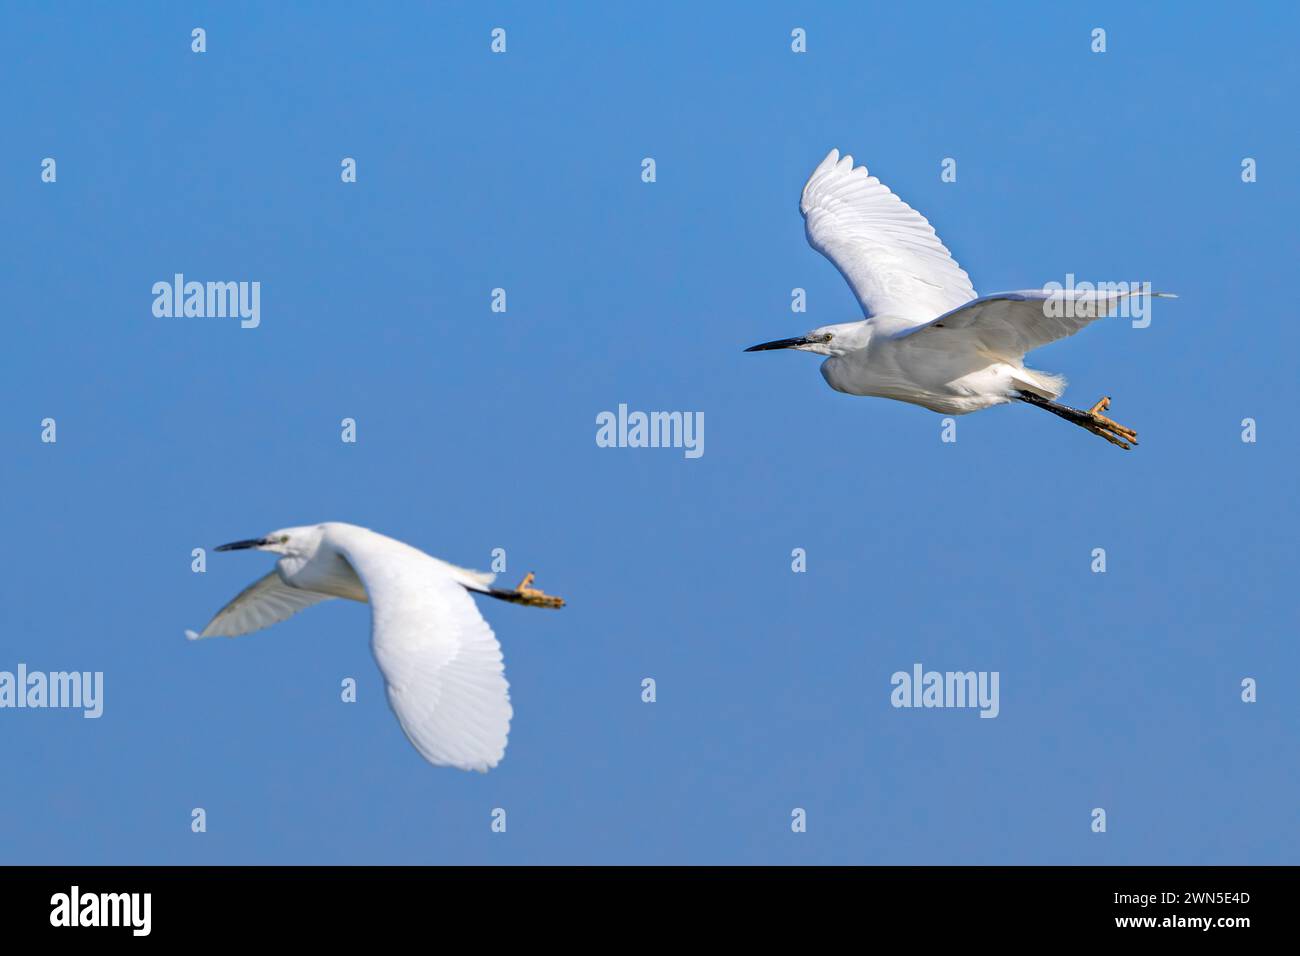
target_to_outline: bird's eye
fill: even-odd
[[[281,535],[278,539],[278,543],[285,544],[283,543],[288,543],[289,539],[289,535]]]

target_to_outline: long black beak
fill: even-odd
[[[247,539],[221,545],[213,549],[216,551],[230,551],[257,548],[267,543],[263,537],[259,539]]]
[[[746,352],[754,352],[759,351],[791,348],[803,345],[809,344],[807,337],[797,337],[777,340],[755,345],[744,350]]]

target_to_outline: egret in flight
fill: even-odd
[[[1171,294],[1134,291],[1033,290],[1004,292],[978,297],[969,279],[937,237],[929,222],[848,156],[832,150],[811,175],[802,192],[801,207],[810,244],[833,263],[853,289],[867,319],[819,327],[802,336],[755,345],[745,351],[795,349],[827,356],[820,369],[831,388],[848,394],[883,397],[915,404],[943,414],[959,415],[1018,400],[1042,408],[1127,450],[1136,444],[1136,432],[1103,416],[1111,400],[1106,396],[1084,411],[1055,402],[1065,389],[1065,378],[1024,367],[1026,352],[1073,334],[1094,320],[1112,314],[1122,299],[1142,294],[1173,298]]]
[[[355,525],[333,522],[311,526],[284,528],[261,537],[218,546],[217,551],[252,549],[281,555],[274,569],[242,591],[212,619],[201,634],[187,633],[192,639],[243,635],[269,626],[333,596],[372,604],[372,651],[384,678],[388,700],[410,742],[430,764],[486,772],[503,758],[512,713],[500,646],[469,594],[473,592],[526,606],[560,608],[565,602],[531,587],[534,575],[529,573],[514,591],[490,587],[496,575],[453,566],[402,542]]]

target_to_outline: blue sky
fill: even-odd
[[[1297,863],[1295,598],[1296,324],[1286,304],[1297,251],[1295,9],[1278,3],[1222,11],[1117,4],[1076,11],[1025,5],[559,5],[156,4],[6,6],[0,38],[0,81],[9,91],[0,180],[6,214],[5,488],[0,667],[105,672],[104,715],[0,709],[0,863]],[[806,354],[741,354],[743,346],[858,317],[849,287],[806,243],[796,201],[807,175],[833,145],[849,152],[931,220],[981,293],[1078,279],[1149,281],[1182,297],[1157,306],[1149,329],[1109,320],[1035,354],[1032,365],[1069,376],[1073,405],[1108,394],[1143,444],[1128,454],[1033,408],[1003,407],[960,419],[957,443],[940,442],[941,417],[919,408],[830,392]],[[486,776],[428,767],[401,736],[368,648],[369,608],[335,601],[250,637],[190,643],[182,637],[272,564],[267,555],[209,553],[206,574],[191,573],[191,549],[325,519],[367,525],[460,564],[487,567],[493,547],[571,605],[559,614],[482,602],[503,645],[516,714],[504,763]],[[920,662],[930,669],[999,671],[1000,715],[890,707],[890,675]],[[705,453],[596,447],[594,417],[619,405],[705,413]],[[153,317],[151,285],[179,271],[194,279],[260,281],[262,322]],[[340,679],[357,678],[359,702],[339,702]],[[341,158],[357,159],[358,183],[340,183]],[[491,28],[507,29],[507,53],[489,52]],[[208,833],[190,832],[191,808],[207,810]],[[357,444],[339,441],[342,418],[358,421]],[[1258,703],[1240,701],[1242,678],[1258,680]],[[792,288],[807,289],[807,314],[790,311]],[[42,158],[57,159],[57,183],[40,182]],[[1092,808],[1107,809],[1107,833],[1090,832]],[[190,52],[193,27],[207,29],[207,53]],[[1258,182],[1241,182],[1242,158],[1258,160]],[[790,52],[793,28],[807,30],[808,53]],[[806,548],[807,573],[791,572],[791,549]],[[507,289],[507,313],[489,310],[494,287]],[[490,832],[494,807],[507,809],[507,833]],[[957,182],[940,182],[943,158],[958,160]],[[57,420],[57,444],[39,441],[45,417]],[[790,831],[793,807],[807,810],[807,833]],[[1091,573],[1092,549],[1106,548],[1107,573]],[[1097,26],[1107,29],[1107,53],[1089,52]],[[657,680],[657,702],[641,702],[642,678]],[[1241,442],[1244,417],[1257,420],[1258,442]],[[642,158],[656,159],[657,182],[641,182]]]

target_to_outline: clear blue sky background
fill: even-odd
[[[1296,320],[1290,302],[1297,251],[1296,13],[1291,5],[1104,7],[731,4],[579,5],[134,4],[7,4],[0,36],[0,85],[7,91],[0,180],[3,202],[5,534],[0,668],[104,670],[105,715],[0,710],[0,863],[1297,863]],[[1144,329],[1109,320],[1035,355],[1035,366],[1068,374],[1075,405],[1112,394],[1115,418],[1141,430],[1142,447],[1126,454],[1033,408],[1005,407],[960,419],[957,444],[940,442],[941,417],[919,408],[830,392],[806,354],[742,355],[745,345],[856,317],[850,289],[805,240],[796,202],[807,175],[832,145],[850,152],[929,218],[982,293],[1065,280],[1145,280],[1181,294]],[[182,637],[272,564],[266,555],[210,553],[207,574],[190,572],[190,549],[327,519],[367,525],[459,563],[486,568],[493,547],[572,603],[560,614],[482,602],[504,648],[516,712],[505,762],[487,776],[430,768],[400,734],[368,647],[369,608],[337,601],[247,638],[190,643]],[[913,665],[1001,672],[1001,715],[892,709],[889,676]],[[595,415],[618,406],[706,413],[705,455],[596,447]],[[150,285],[173,276],[262,282],[262,323],[153,317]],[[342,157],[358,159],[359,183],[340,183]],[[488,52],[495,26],[508,29],[508,54]],[[338,701],[345,676],[360,682],[356,705]],[[207,28],[208,53],[190,53],[192,27]],[[807,288],[808,314],[791,313],[791,288]],[[1239,701],[1245,676],[1259,680],[1259,703]],[[1091,833],[1091,808],[1107,808],[1109,832]],[[1109,52],[1089,52],[1094,26],[1107,28]],[[789,51],[794,26],[808,30],[808,54]],[[207,809],[208,833],[190,833],[192,807]],[[58,420],[57,445],[39,442],[44,417]],[[508,810],[507,834],[489,831],[492,808]],[[57,184],[39,182],[45,156],[58,159]],[[807,809],[808,833],[791,833],[791,808]],[[355,446],[338,438],[344,416],[359,422]],[[1240,441],[1242,418],[1258,419],[1258,443]],[[488,309],[496,286],[508,289],[508,314]],[[958,159],[958,182],[940,182],[943,158]],[[640,701],[645,676],[658,680],[658,703]],[[1240,181],[1246,156],[1258,159],[1259,182]],[[791,573],[794,547],[807,549],[808,573]],[[658,182],[640,181],[645,156],[657,160]],[[1108,572],[1090,573],[1096,547],[1107,549]]]

